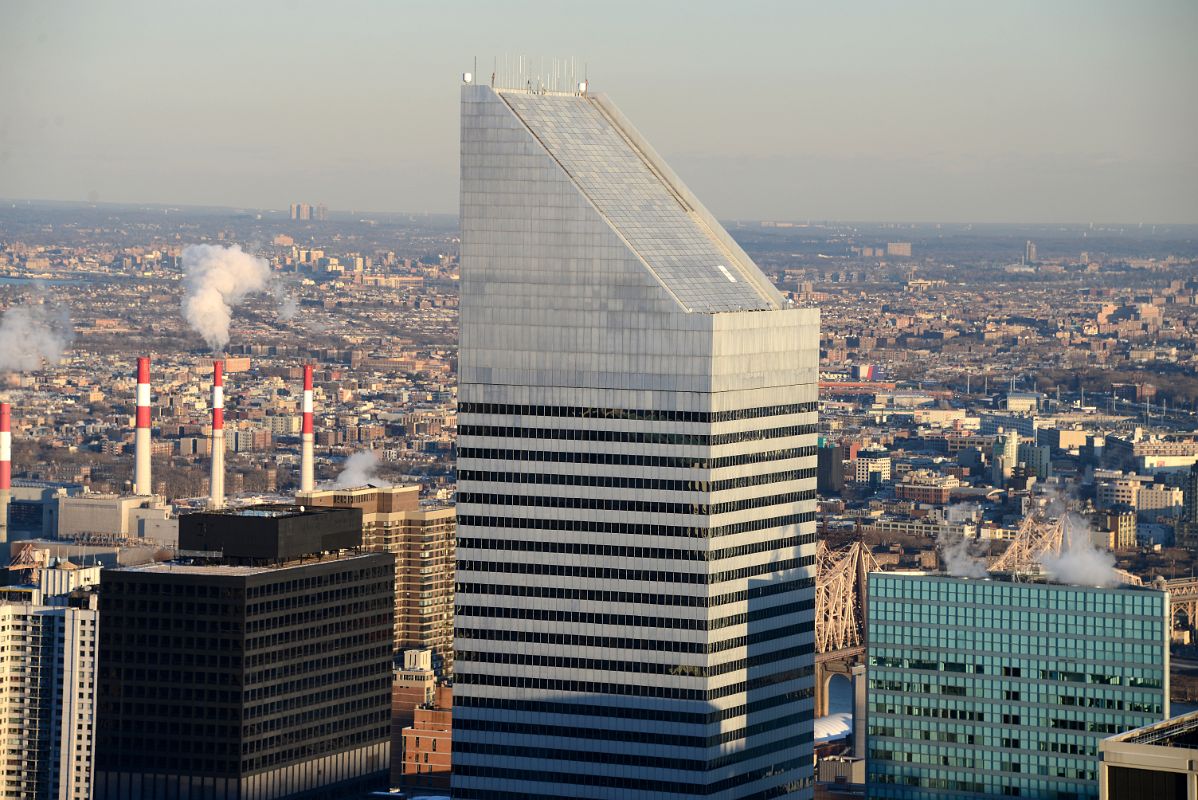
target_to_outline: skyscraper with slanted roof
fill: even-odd
[[[792,307],[613,105],[603,97],[466,84],[462,98],[462,250],[457,597],[454,732],[455,798],[759,798],[811,796],[818,311]]]

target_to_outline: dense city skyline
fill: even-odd
[[[495,9],[467,3],[454,15],[433,4],[282,5],[166,7],[132,3],[102,8],[73,4],[68,15],[31,3],[7,4],[0,17],[0,71],[12,77],[0,87],[0,193],[3,197],[278,208],[301,196],[340,210],[456,212],[456,108],[445,92],[473,63],[484,80],[503,56],[574,57],[597,88],[622,104],[720,218],[930,221],[1198,223],[1198,161],[1190,135],[1198,112],[1184,100],[1198,57],[1187,43],[1198,28],[1198,13],[1191,4],[1160,2],[1146,10],[1109,4],[1008,4],[997,10],[923,4],[845,11],[804,4],[756,3],[733,15],[715,4],[605,5],[602,9],[531,3]]]
[[[384,794],[420,800],[825,800],[1025,797],[1034,800],[1156,800],[1198,796],[1198,196],[1195,5],[1176,0],[1033,3],[746,3],[381,2],[38,3],[0,3],[0,556],[0,795],[43,800],[364,800]]]

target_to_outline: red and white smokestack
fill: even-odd
[[[224,462],[225,440],[223,429],[223,364],[218,359],[213,365],[212,422],[210,500],[209,505],[211,509],[222,509],[225,504],[224,481]]]
[[[10,422],[11,414],[9,402],[1,402],[0,407],[0,543],[7,542],[8,513],[11,494],[11,433]]]
[[[301,473],[300,490],[304,492],[314,491],[314,438],[313,415],[313,369],[311,364],[304,366],[304,383],[302,413],[302,426],[301,441],[302,445],[301,460]]]
[[[137,363],[137,401],[135,448],[135,469],[133,491],[135,495],[147,496],[153,493],[151,477],[151,410],[150,361],[149,357],[139,357]]]

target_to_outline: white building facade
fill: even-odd
[[[92,794],[98,613],[91,602],[89,607],[44,604],[41,591],[31,586],[5,592],[7,599],[0,603],[0,719],[3,723],[3,746],[4,770],[0,771],[0,796],[41,800],[90,800]],[[27,601],[12,599],[20,592],[27,594]]]
[[[611,104],[600,97],[466,86],[462,106],[462,260],[458,509],[459,522],[454,709],[454,796],[458,798],[754,798],[811,796],[818,311],[793,308]]]

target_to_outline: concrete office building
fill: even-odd
[[[883,449],[870,449],[859,451],[854,462],[854,479],[859,484],[880,485],[890,481],[892,472],[892,465],[889,452]]]
[[[1109,737],[1101,742],[1100,800],[1191,800],[1198,796],[1198,711],[1176,717]]]
[[[276,506],[182,516],[180,546],[188,552],[223,552],[221,560],[151,564],[102,572],[99,700],[95,798],[101,800],[148,798],[208,798],[212,800],[275,800],[281,798],[338,798],[387,786],[390,749],[393,559],[390,554],[346,551],[361,546],[361,512],[355,509],[303,510]]]
[[[394,648],[397,656],[410,648],[431,650],[434,671],[445,678],[453,672],[453,623],[456,538],[456,510],[451,507],[421,508],[419,485],[380,487],[368,486],[297,493],[295,502],[310,507],[360,508],[363,514],[363,544],[367,549],[392,553],[396,558]]]
[[[94,595],[85,591],[57,595],[44,593],[38,586],[11,586],[0,589],[0,716],[5,730],[0,746],[4,767],[0,772],[0,797],[36,800],[90,800],[92,793],[96,698],[98,617]],[[53,586],[63,583],[50,577],[40,583]],[[54,569],[38,569],[38,573],[59,571]]]
[[[1139,587],[1103,588],[912,573],[872,573],[869,581],[868,795],[872,798],[916,799],[1015,796],[1045,800],[1098,798],[1099,742],[1108,735],[1161,720],[1168,713],[1170,609],[1166,592]]]
[[[814,513],[819,312],[791,306],[608,100],[587,94],[498,89],[467,84],[462,96],[462,231],[457,594],[453,789],[455,798],[713,798],[811,797],[812,770]]]

